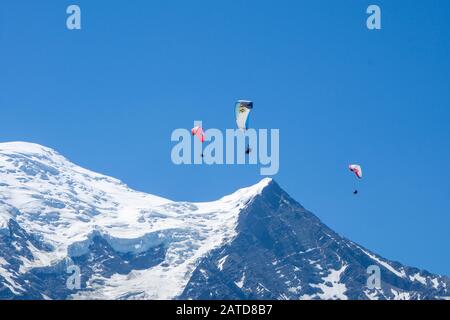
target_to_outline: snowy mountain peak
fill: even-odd
[[[267,178],[254,185],[212,202],[177,202],[133,190],[118,180],[77,166],[53,150],[39,145],[21,142],[0,143],[0,298],[65,299],[172,299],[176,298],[275,299],[336,299],[355,298],[359,299],[436,298],[449,296],[450,281],[446,278],[384,259],[359,246],[335,233],[293,199],[272,179]],[[379,265],[383,273],[383,284],[381,290],[365,290],[366,267],[374,264]],[[66,287],[67,267],[74,264],[80,268],[82,288],[74,291]]]
[[[12,142],[0,143],[0,152],[8,152],[8,151],[13,153],[36,154],[42,154],[53,155],[58,153],[52,149],[38,144],[26,142],[18,141],[14,141],[16,142]]]
[[[273,181],[252,203],[242,210],[237,223],[237,235],[226,245],[214,250],[201,261],[180,298],[187,299],[340,299],[441,299],[450,297],[450,279],[385,259],[341,236],[322,223],[318,218],[293,199]],[[380,271],[380,286],[373,288],[368,286],[368,268],[376,266]]]
[[[19,259],[18,276],[34,268],[47,268],[69,257],[74,258],[86,255],[94,244],[101,240],[114,251],[123,254],[140,254],[159,247],[163,248],[165,258],[163,263],[138,275],[138,271],[134,270],[135,274],[128,284],[140,288],[145,296],[153,298],[171,298],[180,293],[199,259],[213,249],[231,240],[236,234],[236,225],[240,212],[270,183],[271,179],[265,179],[253,186],[241,189],[230,195],[216,201],[199,203],[177,202],[130,189],[119,180],[90,171],[75,165],[52,149],[30,143],[15,142],[0,144],[0,227],[7,234],[13,220],[31,236],[38,235],[42,244],[53,249],[44,252],[31,245],[26,245],[30,253],[28,257]],[[126,294],[128,287],[118,287],[112,294],[110,286],[105,286],[105,293],[101,290],[96,290],[95,297],[110,298]],[[113,279],[105,279],[111,286],[116,287]],[[15,282],[10,280],[10,286],[16,287]],[[5,279],[12,279],[10,273]],[[156,288],[165,287],[163,291]]]
[[[251,199],[261,194],[265,188],[266,188],[275,181],[271,178],[264,178],[259,182],[249,187],[242,188],[231,194],[222,198],[221,201],[235,201],[241,203],[243,203],[247,202]]]

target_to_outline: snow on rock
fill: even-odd
[[[220,271],[222,271],[225,263],[227,259],[229,256],[227,255],[225,256],[219,260],[217,266]]]
[[[439,280],[437,278],[433,278],[432,281],[433,288],[438,289],[439,287]]]
[[[239,281],[235,282],[236,286],[240,288],[241,289],[243,288],[245,281],[246,278],[245,271],[242,275],[241,279]]]
[[[388,270],[392,273],[401,278],[405,278],[407,277],[405,271],[403,270],[398,271],[388,263],[382,260],[375,255],[370,253],[367,251],[358,246],[359,249],[373,260],[379,264],[381,266],[382,266]]]
[[[427,279],[424,277],[419,274],[421,273],[417,273],[411,276],[409,276],[410,280],[413,281],[417,281],[423,284],[423,285],[427,285]]]
[[[394,296],[394,300],[410,300],[410,293],[408,292],[402,292],[397,290],[391,289],[391,292]]]
[[[341,275],[344,273],[348,266],[344,265],[338,270],[332,269],[328,271],[329,273],[328,275],[322,278],[323,283],[317,284],[310,284],[311,287],[320,289],[323,293],[318,293],[316,296],[323,300],[346,300],[349,298],[344,294],[347,290],[345,283],[341,283]]]

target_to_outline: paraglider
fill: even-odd
[[[349,164],[349,170],[355,174],[358,179],[362,179],[363,175],[362,169],[360,165],[355,164],[351,164],[350,166]],[[356,190],[352,193],[355,195],[359,194],[358,193],[358,190]]]
[[[349,165],[349,170],[355,173],[356,176],[360,179],[362,179],[363,175],[361,166],[356,164],[351,164],[353,165]]]
[[[202,144],[206,141],[205,140],[206,136],[204,131],[202,127],[198,126],[196,126],[191,130],[192,136],[196,136]],[[203,152],[201,155],[203,159]]]
[[[204,143],[206,135],[205,137],[205,134],[203,128],[199,126],[196,126],[191,130],[192,136],[197,136],[200,142]]]
[[[237,127],[240,129],[246,131],[249,127],[249,117],[250,113],[253,108],[253,103],[252,101],[244,100],[238,100],[236,103],[235,108],[235,112]],[[245,152],[248,156],[250,154],[252,150],[249,145],[248,145]]]
[[[240,100],[236,102],[235,108],[236,122],[239,129],[244,130],[244,131],[248,129],[249,125],[249,117],[250,113],[253,108],[253,102],[251,101],[244,100]]]

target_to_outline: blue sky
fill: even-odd
[[[191,128],[194,120],[203,120],[205,127],[233,128],[234,100],[241,98],[251,99],[256,103],[251,122],[254,128],[280,128],[280,172],[275,178],[284,189],[339,233],[388,258],[450,276],[450,199],[449,195],[450,131],[450,1],[425,1],[209,1],[205,0],[183,1],[42,1],[4,0],[0,9],[0,141],[29,141],[52,147],[79,165],[119,178],[133,188],[177,200],[211,200],[260,181],[259,168],[254,166],[174,166],[170,159],[170,135],[174,128]],[[382,8],[382,31],[369,31],[365,26],[367,6],[374,3]],[[82,31],[66,30],[66,7],[74,2],[82,9]],[[362,163],[366,178],[358,183],[347,169],[348,163]],[[355,186],[361,191],[356,198],[352,193]],[[201,184],[202,188],[194,188],[192,183]]]

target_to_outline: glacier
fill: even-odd
[[[93,238],[100,235],[117,252],[138,254],[163,244],[166,251],[164,263],[148,270],[135,271],[132,277],[117,275],[105,280],[105,286],[89,294],[85,298],[116,298],[133,291],[144,293],[143,297],[151,299],[169,299],[177,296],[188,281],[198,259],[207,253],[235,236],[235,227],[240,209],[271,181],[267,178],[254,187],[242,189],[231,195],[216,201],[205,203],[176,202],[132,190],[118,180],[82,168],[72,163],[53,150],[36,144],[16,142],[0,144],[0,230],[7,231],[11,218],[26,230],[42,236],[42,241],[55,249],[43,252],[33,247],[33,267],[48,267],[70,256],[80,256],[87,252]],[[22,272],[32,267],[29,259],[22,258]],[[18,288],[17,284],[6,274],[10,287]],[[78,294],[76,298],[84,298],[84,294]]]

